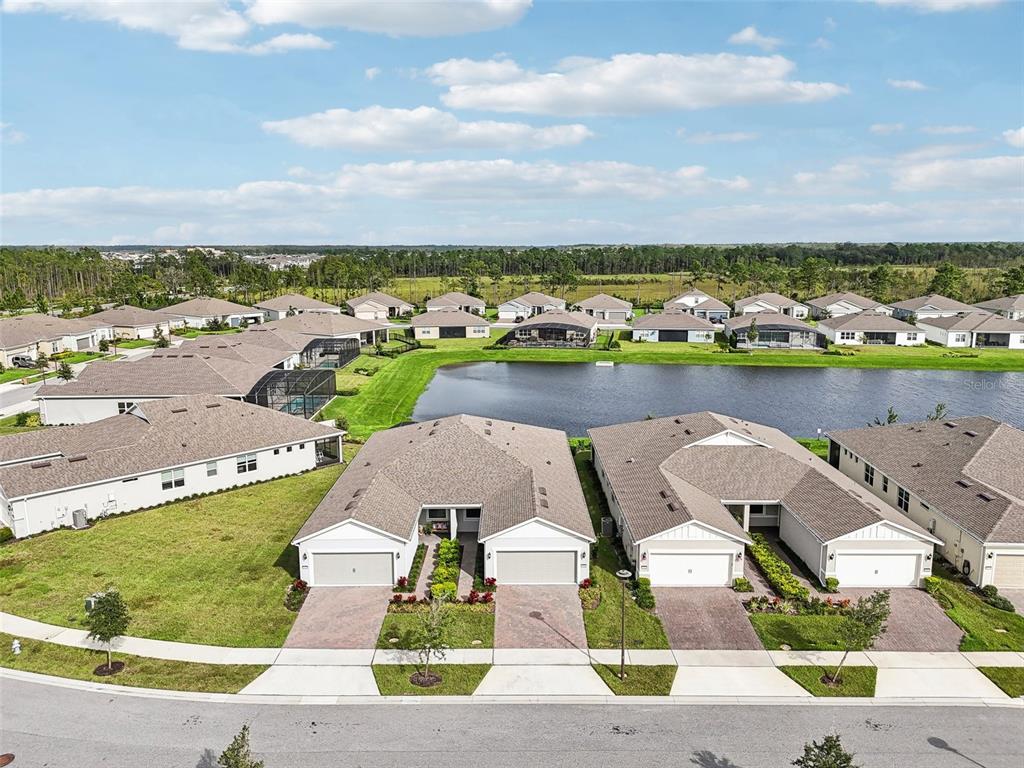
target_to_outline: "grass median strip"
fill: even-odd
[[[965,585],[956,580],[943,568],[937,566],[932,574],[939,579],[934,596],[952,621],[964,630],[965,634],[960,646],[960,651],[1024,651],[1024,616],[1001,610],[985,603]]]
[[[813,695],[817,697],[873,697],[875,692],[877,669],[873,667],[859,667],[855,666],[843,667],[838,684],[830,684],[823,681],[826,676],[830,677],[835,671],[835,667],[815,666],[783,666],[779,669]]]
[[[259,665],[220,665],[162,660],[123,654],[115,652],[114,660],[126,663],[122,673],[108,677],[98,677],[92,674],[95,668],[106,661],[105,652],[59,645],[43,641],[21,639],[21,652],[18,656],[11,651],[12,635],[0,632],[0,667],[79,680],[134,687],[218,693],[236,693],[265,671],[268,667]]]
[[[791,650],[812,650],[833,651],[846,650],[841,641],[839,631],[843,622],[848,621],[845,617],[832,615],[793,615],[759,613],[748,616],[764,647],[769,650],[780,650],[784,644]]]
[[[979,667],[979,670],[1009,696],[1015,698],[1024,697],[1024,668],[1018,667]]]
[[[670,694],[678,668],[673,665],[629,665],[625,667],[626,677],[624,681],[618,677],[619,669],[618,665],[594,664],[594,669],[615,695],[628,696],[666,696]]]
[[[431,687],[423,687],[415,685],[409,679],[417,670],[416,665],[376,665],[371,668],[382,696],[435,695],[464,696],[472,695],[492,666],[484,664],[480,665],[468,664],[461,665],[431,664],[430,671],[441,676],[441,682]]]

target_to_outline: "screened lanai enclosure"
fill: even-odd
[[[290,370],[275,369],[262,377],[245,398],[248,402],[308,419],[325,406],[336,394],[335,374],[333,368],[306,368]]]
[[[328,368],[332,369],[341,368],[356,358],[360,352],[360,340],[352,338],[317,338],[310,342],[301,352],[301,361],[304,366],[315,368]]]

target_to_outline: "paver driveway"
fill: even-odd
[[[389,586],[354,587],[320,587],[311,589],[284,644],[285,648],[368,649],[375,648],[392,591]]]
[[[495,632],[495,648],[570,648],[587,649],[582,610],[577,587],[572,585],[553,586],[500,586],[496,601]]]
[[[890,589],[890,616],[885,634],[875,643],[873,649],[880,651],[905,651],[928,652],[957,651],[963,635],[962,631],[945,613],[937,602],[923,590],[908,588]],[[855,600],[861,596],[870,594],[875,590],[858,588],[840,589],[841,595]]]
[[[749,620],[741,601],[742,596],[725,587],[655,587],[654,591],[656,602],[656,612],[662,623],[672,649],[763,650],[762,645]]]

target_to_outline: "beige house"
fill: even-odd
[[[578,302],[574,308],[594,317],[598,320],[607,323],[625,324],[633,315],[633,304],[606,294],[601,293]]]
[[[901,319],[915,318],[919,319],[942,317],[948,317],[977,310],[976,308],[954,299],[938,294],[932,294],[893,303],[892,307],[894,316]]]
[[[959,347],[1024,349],[1024,323],[982,310],[975,310],[964,314],[941,317],[918,318],[917,324],[928,340],[946,347]]]
[[[277,320],[287,316],[308,312],[341,313],[340,307],[302,294],[287,294],[273,298],[265,300],[255,304],[255,308],[262,311],[266,320]]]
[[[84,319],[89,321],[111,325],[114,337],[128,339],[151,339],[161,335],[169,337],[171,330],[183,326],[185,321],[167,316],[163,313],[128,305],[124,305],[93,314]]]
[[[704,292],[697,289],[692,289],[664,303],[663,306],[666,311],[679,310],[689,313],[713,323],[720,324],[732,314],[728,305]]]
[[[633,321],[632,341],[659,342],[689,342],[710,343],[714,342],[715,326],[709,321],[700,316],[681,309],[673,309],[658,313],[646,314]]]
[[[1024,474],[1021,470],[1021,458],[1024,454],[1024,431],[984,416],[834,431],[829,433],[829,462],[887,504],[891,504],[942,541],[939,553],[978,586],[992,584],[999,588],[1024,589]]]
[[[217,298],[205,297],[199,297],[175,304],[158,310],[162,314],[181,321],[189,328],[203,328],[213,322],[218,322],[231,327],[243,327],[250,324],[259,323],[264,320],[263,312],[254,308]]]
[[[852,292],[838,292],[811,299],[807,301],[812,316],[819,319],[831,317],[835,318],[840,316],[862,312],[868,310],[884,314],[891,315],[893,311],[891,307],[869,298]]]
[[[481,299],[462,292],[452,291],[430,299],[426,303],[427,312],[453,308],[479,315],[485,315],[486,303]]]
[[[452,338],[488,338],[490,334],[490,323],[479,315],[467,312],[454,308],[446,308],[421,314],[412,318],[410,324],[414,331],[414,338],[422,340]]]
[[[817,327],[831,342],[840,345],[875,345],[880,344],[900,346],[919,346],[925,344],[925,333],[917,327],[884,313],[873,310],[865,310],[860,312],[831,316],[819,321]]]
[[[588,347],[597,339],[598,321],[593,317],[582,312],[571,312],[564,309],[552,309],[540,314],[534,315],[518,323],[504,338],[504,343],[510,346],[555,347]]]
[[[412,314],[414,310],[414,306],[408,302],[381,292],[371,292],[346,300],[346,304],[349,314],[361,320],[386,321],[390,318]]]
[[[783,295],[773,292],[765,292],[735,301],[735,310],[738,315],[744,315],[758,313],[776,313],[799,319],[808,317],[810,310],[808,306]]]
[[[650,578],[653,586],[728,586],[744,574],[744,546],[749,540],[748,531],[757,529],[784,542],[822,583],[834,577],[841,587],[918,587],[930,573],[933,546],[941,542],[903,514],[859,488],[855,482],[776,429],[714,413],[704,412],[590,429],[594,465],[625,550],[638,575]]]
[[[977,303],[975,306],[981,309],[1001,315],[1006,318],[1012,320],[1024,321],[1024,293],[1011,296],[1003,297]]]
[[[111,325],[88,318],[82,319],[65,319],[43,314],[29,314],[0,319],[0,361],[6,367],[13,366],[15,358],[28,358],[34,361],[40,354],[51,355],[56,353],[95,350],[101,340],[113,338],[114,333]]]

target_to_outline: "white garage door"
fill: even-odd
[[[839,581],[840,589],[847,587],[884,587],[917,586],[918,580],[918,556],[911,554],[863,554],[837,553],[836,558],[836,577]]]
[[[499,584],[576,584],[576,564],[577,553],[573,551],[502,551],[497,554],[497,578]]]
[[[733,555],[729,553],[685,553],[649,552],[651,584],[655,586],[731,586],[731,566]]]
[[[313,555],[313,582],[315,586],[389,585],[394,583],[392,564],[392,553],[318,553]]]
[[[1024,555],[997,554],[994,573],[994,585],[998,588],[1005,588],[1024,589]]]

